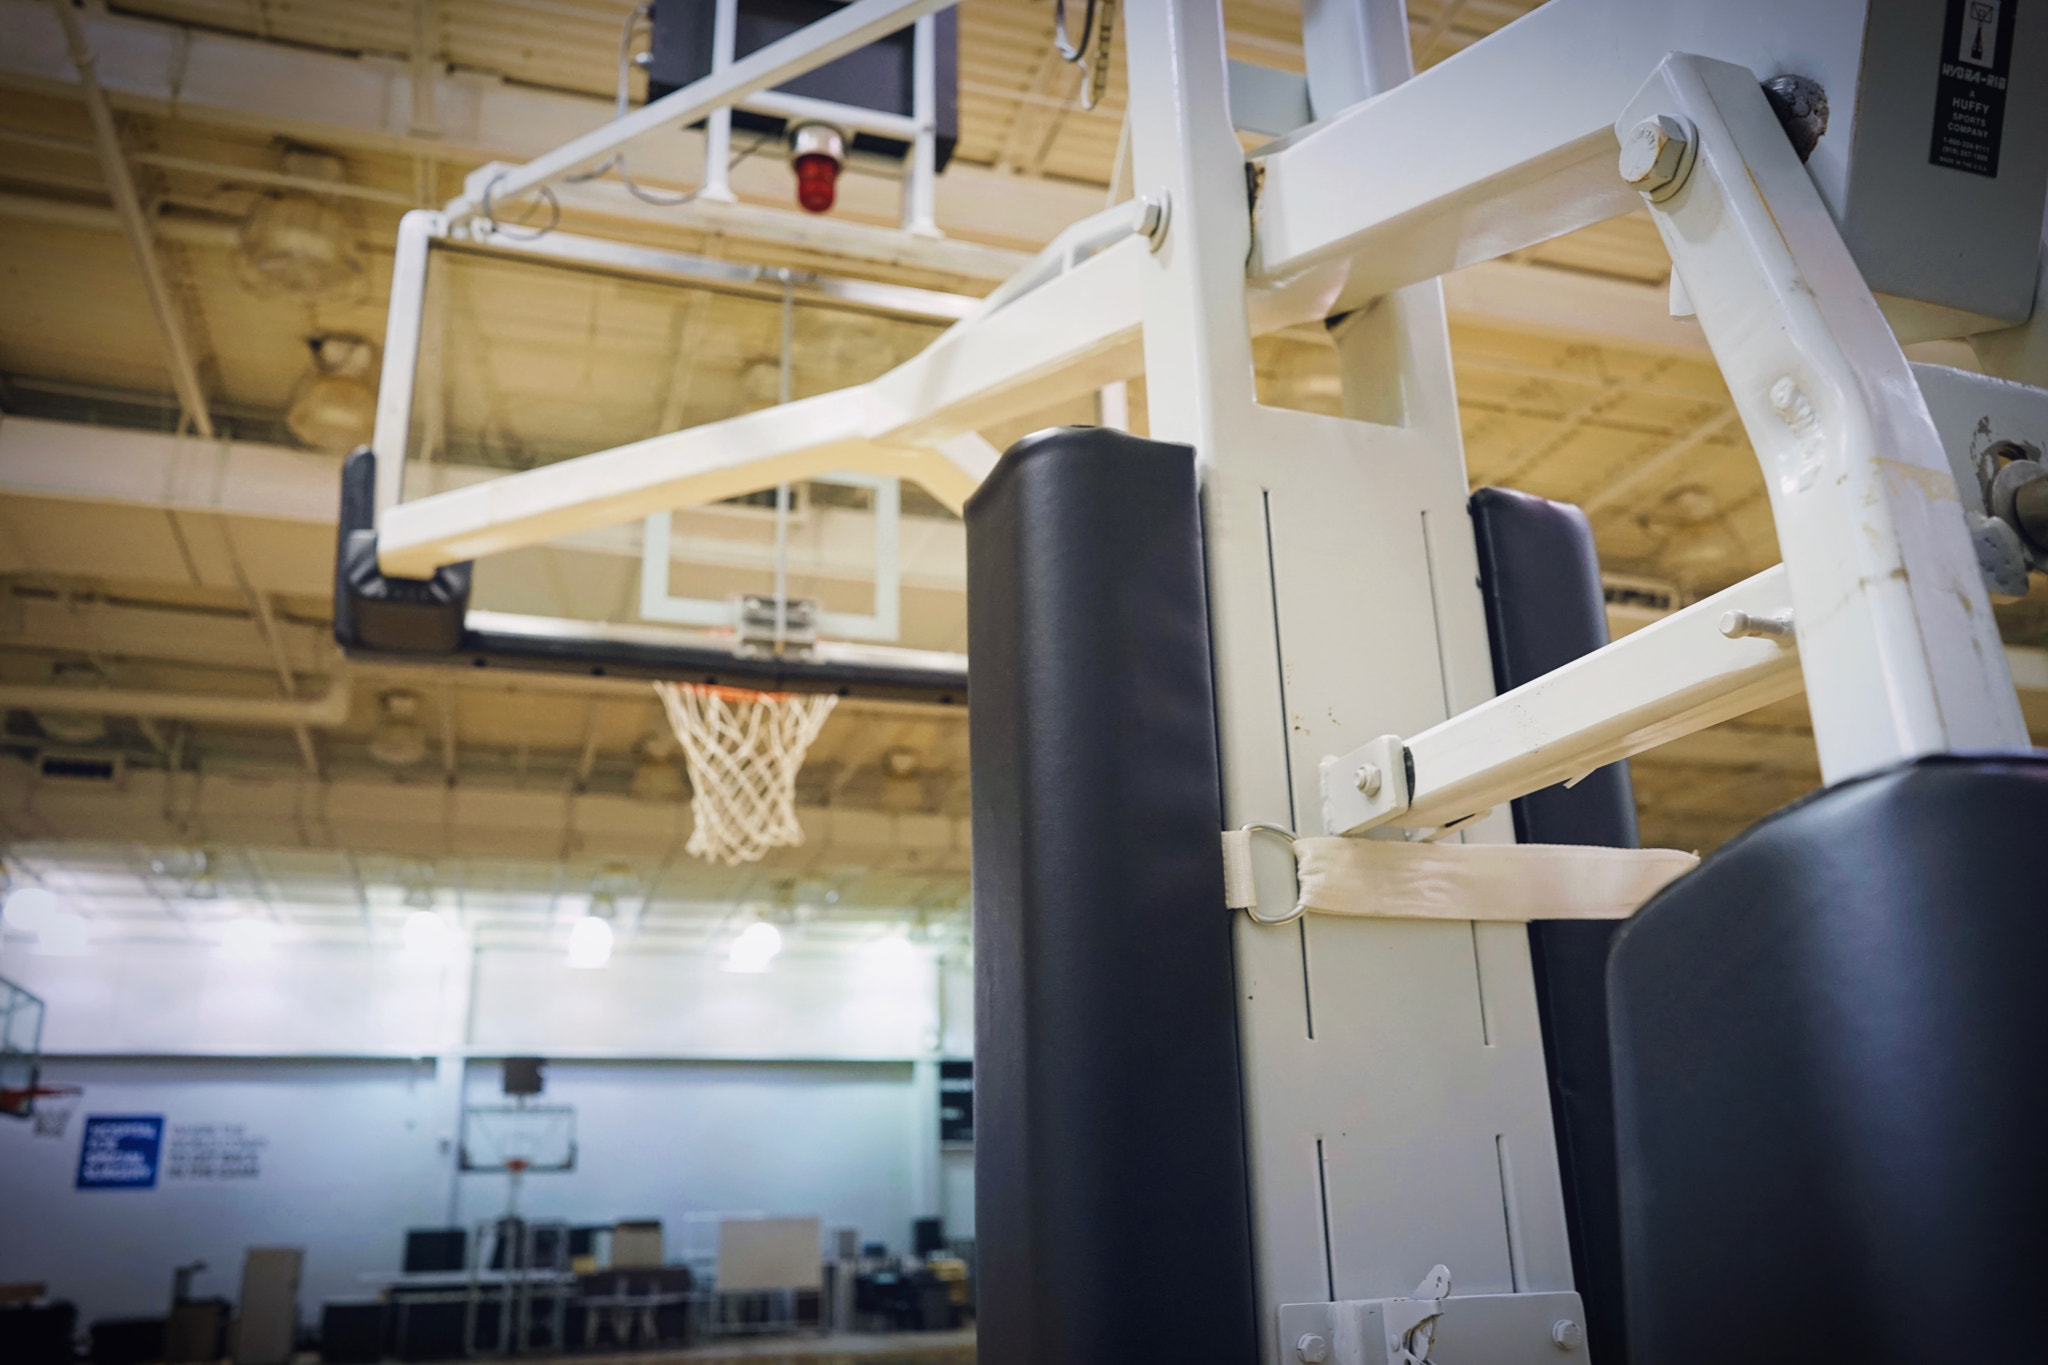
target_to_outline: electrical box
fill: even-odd
[[[907,27],[773,88],[780,93],[907,116],[913,115],[913,29]],[[654,8],[648,78],[648,99],[655,100],[712,72],[716,0],[660,0]],[[838,0],[738,0],[733,59],[741,59],[842,8]],[[957,13],[949,7],[935,14],[936,169],[945,169],[958,139]],[[851,137],[851,151],[902,159],[910,149],[905,141],[862,132]],[[785,133],[787,120],[735,108],[731,117],[735,128],[773,135]]]

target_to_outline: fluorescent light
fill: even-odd
[[[222,957],[241,959],[254,959],[267,956],[274,945],[276,926],[269,920],[253,916],[242,916],[228,922],[223,928],[218,951]]]
[[[35,953],[44,956],[82,956],[89,952],[90,945],[90,924],[84,917],[68,910],[54,909],[41,919]]]
[[[406,956],[425,961],[442,961],[449,956],[454,946],[455,932],[444,917],[430,910],[417,908],[407,915],[402,927],[402,939]]]
[[[725,969],[732,972],[749,973],[765,972],[782,947],[782,935],[775,926],[764,921],[757,921],[744,929],[731,945]]]
[[[6,898],[4,909],[4,922],[7,928],[29,933],[40,933],[49,918],[62,912],[59,902],[53,893],[38,886],[24,886],[13,890]]]
[[[611,955],[614,941],[614,932],[611,924],[601,917],[587,915],[575,921],[571,929],[568,958],[570,968],[596,968],[605,965]]]

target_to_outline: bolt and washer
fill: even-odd
[[[1690,125],[1669,115],[1659,115],[1639,122],[1623,141],[1619,159],[1619,171],[1623,180],[1644,194],[1653,202],[1661,202],[1677,193],[1690,173],[1695,139]]]
[[[1567,1352],[1576,1350],[1584,1343],[1584,1330],[1576,1321],[1569,1319],[1561,1319],[1554,1323],[1551,1332],[1551,1339],[1559,1349]]]
[[[1305,1333],[1296,1342],[1296,1353],[1299,1361],[1306,1365],[1320,1365],[1329,1359],[1329,1345],[1324,1338],[1314,1333]]]
[[[1382,774],[1379,765],[1368,763],[1360,767],[1355,775],[1355,787],[1367,797],[1376,797],[1382,788]]]

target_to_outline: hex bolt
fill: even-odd
[[[1171,198],[1164,190],[1141,197],[1137,234],[1147,238],[1151,251],[1158,252],[1165,242],[1171,219]]]
[[[1295,1347],[1297,1358],[1305,1365],[1322,1365],[1329,1357],[1329,1345],[1322,1336],[1314,1333],[1305,1333],[1298,1340]]]
[[[1680,189],[1690,169],[1692,147],[1690,129],[1678,119],[1664,114],[1637,123],[1622,144],[1618,168],[1623,180],[1657,203],[1669,197]]]
[[[1575,1351],[1584,1343],[1584,1329],[1573,1319],[1560,1319],[1554,1323],[1551,1329],[1551,1340],[1560,1350],[1568,1352]]]
[[[1367,797],[1376,797],[1382,789],[1382,773],[1377,764],[1368,763],[1361,766],[1355,774],[1355,787]]]

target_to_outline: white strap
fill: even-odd
[[[1257,905],[1257,893],[1251,865],[1251,829],[1225,830],[1221,836],[1224,871],[1225,906],[1230,909],[1251,909]]]
[[[1615,919],[1628,917],[1661,888],[1698,864],[1697,856],[1669,849],[1623,849],[1562,845],[1415,843],[1339,837],[1302,837],[1294,841],[1300,892],[1297,910],[1348,916],[1523,922],[1538,919]],[[1232,909],[1255,909],[1257,897],[1250,878],[1250,835],[1241,829],[1223,834],[1226,901]]]

